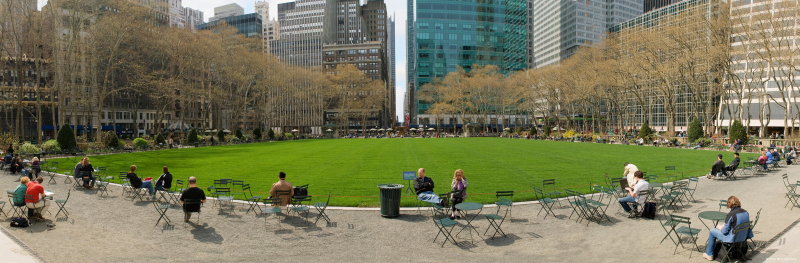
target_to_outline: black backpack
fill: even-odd
[[[29,226],[29,225],[28,221],[24,218],[20,217],[14,217],[16,218],[12,218],[10,225],[11,227],[15,227],[24,228]]]
[[[308,196],[308,189],[309,188],[300,186],[301,187],[294,187],[294,196]]]
[[[641,217],[652,219],[654,219],[656,215],[656,203],[654,202],[646,202],[644,206],[643,210],[641,214]]]

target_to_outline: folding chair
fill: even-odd
[[[6,217],[8,217],[8,215],[5,211],[4,209],[6,202],[7,201],[4,201],[0,200],[0,214],[2,214]]]
[[[292,197],[291,195],[291,191],[285,190],[287,191],[281,190],[276,190],[275,193],[276,196],[272,196],[271,198],[277,198],[282,200],[285,198],[289,200],[289,202],[287,203],[291,204]],[[290,213],[289,212],[287,208],[286,214]]]
[[[787,189],[785,196],[787,198],[787,202],[784,207],[785,207],[790,204],[791,204],[790,210],[794,208],[795,207],[800,207],[800,203],[798,202],[800,198],[800,196],[796,192],[796,184],[792,184],[788,182],[788,176],[785,174],[782,176],[785,188]]]
[[[123,197],[129,194],[132,194],[133,190],[128,178],[127,177],[127,172],[121,171],[119,173],[118,171],[117,181],[118,179],[121,183],[122,189],[122,195]]]
[[[665,172],[665,174],[673,175],[677,176],[676,166],[672,165],[667,165],[669,166],[665,166],[664,170]]]
[[[495,231],[490,239],[494,238],[496,234],[500,233],[504,237],[508,237],[505,233],[501,228],[501,227],[505,220],[507,216],[510,217],[511,210],[511,206],[510,202],[507,204],[497,204],[498,209],[496,214],[486,214],[485,217],[489,223],[489,228],[488,226],[484,234],[485,236],[491,228],[495,230]],[[501,207],[505,207],[503,214],[500,213]]]
[[[432,214],[432,217],[435,213],[435,209],[441,209],[445,211],[445,213],[450,213],[450,206],[443,205],[440,203],[436,204],[432,203],[430,204],[434,209],[431,210]],[[449,204],[450,200],[450,193],[445,193],[441,194],[438,194],[440,200],[444,200],[443,204]]]
[[[694,192],[695,192],[697,187],[699,184],[699,178],[695,177],[691,177],[686,180],[688,180],[685,186],[687,191],[686,192],[688,193],[692,200],[695,200],[693,196]]]
[[[218,207],[219,209],[219,214],[223,214],[224,207],[229,207],[235,214],[235,208],[233,202],[232,202],[234,198],[231,196],[231,192],[230,188],[224,187],[226,188],[220,187],[219,187],[215,189],[216,191],[215,195],[217,196]]]
[[[630,207],[635,217],[640,217],[643,210],[643,205],[639,205],[641,202],[641,204],[645,204],[647,203],[650,196],[650,190],[643,190],[639,192],[639,196],[637,197],[639,200],[644,199],[643,201],[637,202],[636,201],[632,202],[627,202],[627,203]]]
[[[279,228],[281,225],[281,221],[279,217],[278,218],[278,214],[282,213],[282,210],[280,206],[279,207],[280,202],[280,198],[274,197],[272,198],[265,198],[262,203],[266,206],[262,209],[261,210],[261,214],[264,215],[265,221],[265,225],[266,227],[267,219],[267,215],[275,215],[273,216],[277,218],[278,223]]]
[[[672,235],[675,231],[676,227],[679,223],[677,221],[673,221],[671,215],[667,215],[663,221],[662,220],[661,218],[657,217],[660,224],[662,228],[666,233],[665,235],[660,242],[660,245],[668,236],[677,247],[679,240],[676,240]]]
[[[512,200],[514,193],[514,191],[496,191],[496,199],[497,199],[495,203],[497,206],[497,212],[499,215],[499,211],[504,205],[509,210],[508,213],[509,218],[512,218],[511,214],[511,210],[513,205],[513,201]]]
[[[755,220],[751,223],[750,228],[751,232],[754,229],[758,222],[760,218],[760,216],[762,209],[759,209],[756,215]],[[748,236],[747,240],[751,241],[752,245],[752,249],[756,249],[758,247],[756,243],[753,239],[753,238]]]
[[[49,177],[48,183],[51,184],[56,184],[55,176],[56,172],[55,172],[57,168],[55,167],[49,167],[46,172],[47,172],[47,176]],[[53,162],[56,163],[57,165],[57,162]]]
[[[245,195],[245,199],[248,203],[249,207],[246,213],[248,213],[252,210],[255,214],[258,214],[256,208],[258,208],[258,204],[261,200],[263,196],[257,195],[259,196],[253,196],[252,193],[251,189],[250,184],[244,184],[242,187],[242,192],[245,193],[249,193],[249,196]]]
[[[454,220],[450,219],[443,209],[434,208],[434,215],[432,218],[433,221],[438,230],[437,234],[433,241],[435,243],[439,235],[443,235],[445,239],[442,243],[441,248],[449,241],[456,246],[458,244],[452,234],[453,229],[458,224]]]
[[[157,199],[154,201],[161,203],[165,203],[169,205],[171,205],[172,204],[171,199],[173,197],[169,196],[171,195],[168,190],[154,190],[156,191]]]
[[[328,205],[330,201],[331,196],[330,192],[327,199],[325,202],[316,202],[315,201],[314,206],[318,214],[316,219],[314,223],[315,226],[320,219],[324,219],[326,222],[326,224],[330,224],[331,222],[330,218],[328,216],[325,212]]]
[[[183,203],[184,207],[186,205],[197,205],[201,207],[202,207],[202,203],[201,200],[197,199],[184,199]],[[193,213],[197,214],[197,223],[199,226],[200,220],[200,215],[201,209],[200,209],[196,212],[188,212],[190,215],[190,220],[191,218],[191,214]],[[185,211],[184,209],[184,213],[188,213]]]
[[[747,251],[749,247],[747,243],[748,233],[751,229],[751,222],[745,222],[739,224],[734,227],[733,232],[734,238],[733,242],[723,242],[719,253],[721,262],[727,262],[732,259],[735,259],[737,262],[742,259],[746,259]]]
[[[158,204],[158,202],[151,202],[156,210],[159,214],[160,215],[155,225],[156,226],[159,224],[162,219],[165,221],[166,225],[171,225],[171,222],[166,213],[170,207],[170,205]]]
[[[103,197],[104,194],[108,195],[109,190],[107,187],[109,183],[109,182],[100,180],[100,177],[96,178],[98,179],[95,184],[97,190],[100,197]]]
[[[292,203],[289,209],[290,212],[293,212],[299,216],[302,212],[304,214],[303,219],[304,220],[306,224],[311,223],[308,220],[308,214],[310,210],[310,207],[306,204],[312,201],[310,196],[295,196],[293,197],[292,198]]]
[[[26,214],[25,209],[27,207],[23,206],[25,205],[19,206],[14,205],[14,199],[15,195],[14,192],[8,192],[8,196],[9,202],[11,205],[12,211],[11,209],[12,213],[11,217],[23,217],[27,216],[27,212]]]
[[[552,214],[555,218],[556,216],[552,210],[552,206],[554,205],[556,201],[546,196],[541,189],[534,186],[533,189],[535,197],[539,202],[541,206],[540,210],[537,214],[537,217],[542,211],[546,211],[545,218],[546,218],[548,214]]]
[[[65,207],[71,195],[71,189],[69,189],[67,195],[65,199],[57,199],[54,201],[59,208],[55,216],[57,218],[62,211],[67,219],[69,216],[69,214],[66,208]]]
[[[677,241],[673,254],[677,252],[678,245],[684,248],[682,236],[687,236],[691,239],[694,244],[696,249],[700,252],[701,251],[697,243],[697,238],[701,230],[697,228],[692,228],[691,225],[690,219],[687,217],[672,215],[670,219],[675,222],[675,227],[673,233],[675,233]]]
[[[562,205],[558,199],[558,197],[562,194],[561,192],[556,190],[555,185],[556,184],[555,179],[546,179],[542,181],[542,188],[544,191],[548,191],[548,186],[550,187],[551,191],[546,193],[548,197],[549,197],[555,200],[559,205],[559,206],[563,206]]]
[[[565,193],[567,197],[567,201],[572,209],[571,215],[567,218],[572,218],[572,215],[577,215],[576,222],[580,223],[581,221],[585,220],[589,220],[590,216],[587,214],[588,212],[584,202],[578,200],[578,196],[582,193],[569,189],[565,189]]]
[[[180,179],[177,179],[173,185],[174,186],[170,189],[176,189],[174,190],[168,191],[169,202],[175,205],[179,205],[180,204],[180,200],[179,199],[182,194],[184,189],[185,189],[185,184],[184,180]]]

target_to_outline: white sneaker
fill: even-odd
[[[714,259],[714,257],[705,253],[704,252],[702,256],[704,256],[702,257],[709,261],[713,261]]]

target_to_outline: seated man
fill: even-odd
[[[280,206],[285,206],[291,203],[291,197],[294,196],[294,188],[291,183],[286,181],[286,174],[283,172],[279,172],[279,181],[273,184],[271,188],[269,193],[271,198],[280,198]],[[277,191],[289,191],[289,195],[285,195],[278,196]]]
[[[733,172],[737,170],[739,165],[740,161],[739,153],[734,153],[734,158],[728,166],[726,166],[723,172],[725,175],[726,176],[731,176],[729,175],[733,174],[728,172]]]
[[[443,201],[440,197],[433,192],[434,186],[434,182],[430,178],[425,176],[425,168],[419,168],[418,172],[417,177],[414,181],[414,188],[419,200],[434,204],[439,204],[444,206]]]
[[[715,228],[710,230],[705,253],[703,255],[704,258],[710,261],[714,260],[716,242],[718,241],[729,243],[744,242],[749,238],[753,237],[752,228],[734,234],[735,227],[740,224],[750,222],[749,214],[746,210],[742,209],[740,200],[734,196],[730,196],[727,200],[726,206],[731,210],[726,216],[724,225],[720,224]]]
[[[711,178],[711,176],[724,176],[725,164],[723,160],[722,161],[723,155],[719,153],[717,157],[717,161],[713,164],[710,172],[708,178]]]
[[[797,154],[795,149],[793,148],[795,147],[789,147],[789,149],[786,155],[787,165],[791,165],[796,157]]]
[[[643,178],[644,174],[640,171],[636,171],[634,175],[636,182],[633,188],[629,187],[625,189],[628,193],[628,197],[619,198],[618,201],[623,208],[625,212],[629,212],[629,218],[638,216],[633,212],[634,210],[630,207],[628,203],[636,202],[639,205],[643,205],[645,199],[640,196],[641,192],[645,190],[649,190],[649,183]]]
[[[42,177],[37,177],[35,181],[29,182],[27,185],[25,202],[28,209],[28,215],[30,218],[43,219],[42,214],[45,210],[47,208],[45,200],[45,196],[44,189],[42,185],[43,179]]]
[[[203,190],[197,187],[196,182],[196,178],[193,176],[188,178],[189,188],[185,189],[180,196],[180,200],[183,204],[183,209],[185,214],[184,221],[188,223],[192,212],[200,212],[201,204],[206,202],[206,197]],[[190,200],[199,201],[199,203],[194,203],[186,204],[186,200]]]

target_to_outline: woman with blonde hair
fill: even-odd
[[[467,195],[466,190],[468,186],[468,182],[466,178],[462,169],[457,169],[454,173],[453,179],[451,183],[451,191],[452,189],[451,198],[451,214],[450,218],[454,219],[461,216],[456,215],[457,210],[455,207],[455,205],[463,202]]]
[[[80,178],[82,178],[83,182],[83,186],[88,189],[94,188],[93,187],[95,183],[95,179],[93,176],[94,169],[90,162],[89,158],[88,157],[84,157],[81,161],[81,167],[79,168]]]
[[[39,176],[39,175],[41,171],[41,162],[39,158],[37,157],[33,157],[31,161],[31,175],[32,175],[31,179],[34,179]]]
[[[718,226],[710,231],[707,243],[706,251],[702,256],[709,261],[713,261],[715,256],[715,246],[717,241],[728,243],[745,242],[747,238],[753,238],[752,228],[735,233],[734,229],[741,224],[750,222],[749,214],[746,210],[742,209],[740,200],[735,196],[730,196],[727,200],[726,205],[730,210],[725,219],[725,223]]]

